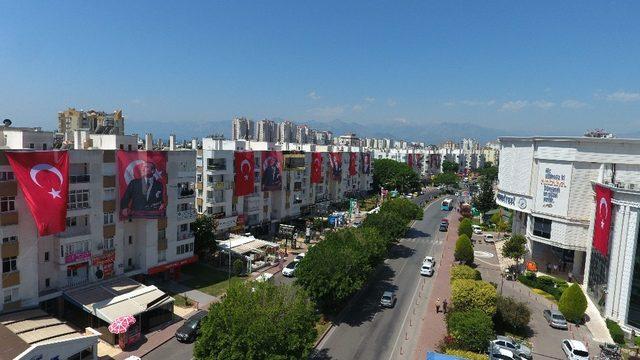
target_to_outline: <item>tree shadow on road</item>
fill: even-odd
[[[328,354],[328,349],[314,349],[310,355],[308,360],[329,360],[333,358]]]
[[[431,235],[420,230],[414,228],[410,228],[407,232],[405,236],[405,238],[409,239],[426,237],[430,237]]]
[[[415,249],[407,247],[407,246],[400,244],[395,244],[389,249],[388,254],[388,259],[392,259],[408,258],[412,256],[415,252]]]

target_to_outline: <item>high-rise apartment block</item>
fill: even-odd
[[[290,121],[283,121],[277,125],[278,129],[278,137],[277,141],[279,142],[286,143],[293,142],[295,135],[294,131],[295,125]]]
[[[257,122],[256,127],[255,140],[259,141],[272,142],[276,142],[278,138],[278,128],[277,124],[273,121],[265,119]]]
[[[72,133],[76,130],[85,130],[91,133],[101,134],[124,135],[124,117],[121,110],[116,110],[110,114],[103,111],[89,110],[90,111],[77,110],[71,107],[66,110],[58,113],[58,131],[65,136],[66,141],[72,141]]]
[[[254,140],[255,123],[251,120],[249,120],[243,117],[235,117],[232,122],[232,140]]]

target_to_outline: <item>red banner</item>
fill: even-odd
[[[245,151],[243,152],[235,152],[234,158],[235,164],[235,181],[234,196],[242,196],[254,193],[255,171],[254,153],[251,151]]]
[[[69,163],[67,151],[32,151],[16,152],[9,151],[5,152],[17,180],[24,195],[27,204],[33,216],[40,236],[51,235],[65,230],[67,209],[68,193]]]
[[[318,152],[313,152],[312,154],[311,177],[311,183],[314,184],[318,183],[322,183],[322,164],[323,162],[322,153]]]
[[[331,175],[333,180],[341,180],[342,174],[342,153],[340,152],[331,152],[333,153],[329,153],[329,157],[331,166]]]
[[[594,223],[594,228],[593,247],[603,255],[608,256],[608,251],[611,222],[611,213],[612,209],[611,206],[612,190],[608,188],[597,185],[596,184],[595,189],[596,211]]]
[[[356,165],[357,159],[357,153],[351,152],[349,154],[350,158],[349,165],[349,175],[351,176],[355,176],[357,173],[357,163]]]
[[[423,154],[415,154],[415,164],[417,168],[422,169],[423,167]]]
[[[370,172],[370,163],[371,165],[370,153],[366,152],[368,153],[361,153],[361,161],[362,173],[365,174],[369,174]]]
[[[262,151],[262,177],[261,186],[263,191],[276,191],[282,189],[282,170],[283,156],[281,151]]]
[[[167,153],[160,151],[130,151],[118,150],[117,155],[118,179],[118,186],[120,201],[120,220],[131,218],[162,218],[166,216],[167,196]]]

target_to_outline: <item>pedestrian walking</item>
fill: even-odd
[[[436,303],[436,313],[439,313],[440,311],[440,298],[437,298]]]
[[[554,273],[558,273],[559,266],[557,265],[559,264],[554,264],[553,267]]]
[[[447,312],[447,307],[448,303],[446,299],[446,297],[443,301],[443,313],[446,314]]]

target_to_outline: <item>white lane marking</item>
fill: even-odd
[[[323,349],[326,342],[331,336],[332,334],[338,326],[337,325],[333,325],[331,329],[329,331],[325,336],[323,340],[320,342],[316,348],[317,349]]]

